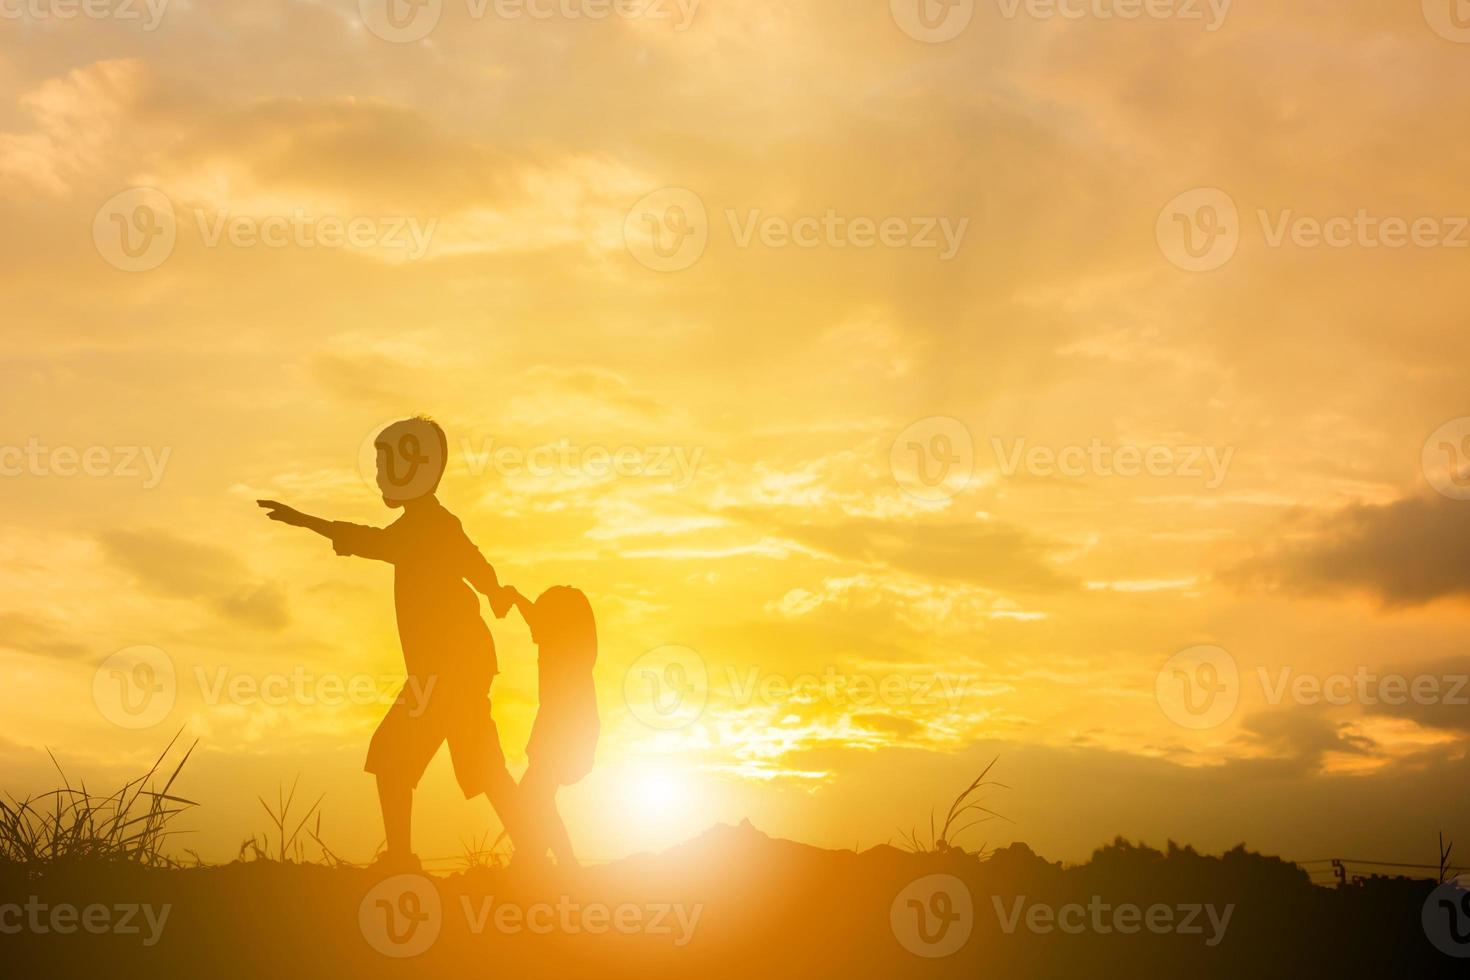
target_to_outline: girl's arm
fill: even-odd
[[[533,614],[534,603],[523,595],[515,588],[507,586],[506,590],[513,606],[519,611],[526,622],[534,628]]]

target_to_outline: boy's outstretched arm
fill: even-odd
[[[326,537],[332,537],[332,522],[306,514],[287,505],[275,501],[262,499],[256,501],[258,505],[266,510],[268,519],[292,526],[305,528]]]
[[[257,500],[258,505],[267,510],[269,519],[293,526],[306,528],[331,540],[338,555],[353,555],[391,562],[396,561],[398,549],[388,528],[380,528],[324,519],[305,514],[287,505],[272,500]]]

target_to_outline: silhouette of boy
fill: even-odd
[[[330,539],[337,554],[386,561],[395,566],[394,593],[398,627],[408,678],[372,739],[364,769],[376,776],[387,844],[384,864],[415,869],[419,863],[410,846],[413,790],[442,743],[448,742],[456,778],[467,799],[484,792],[514,841],[516,787],[508,772],[490,707],[489,690],[498,668],[492,635],[480,615],[478,598],[466,582],[488,597],[497,619],[505,617],[515,593],[501,586],[494,570],[435,495],[447,458],[447,442],[442,428],[430,419],[418,417],[392,423],[376,436],[377,484],[386,506],[404,511],[396,521],[382,528],[316,518],[272,500],[257,501],[272,520],[309,529]]]
[[[519,801],[525,824],[523,845],[517,849],[535,860],[543,859],[548,848],[561,866],[576,863],[568,834],[556,808],[555,797],[560,787],[576,783],[591,771],[600,728],[593,675],[598,646],[593,611],[583,592],[562,585],[547,590],[533,604],[513,588],[506,589],[529,626],[538,649],[538,709],[527,749],[528,767],[520,783]]]

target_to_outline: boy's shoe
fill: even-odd
[[[414,853],[410,853],[396,855],[385,852],[378,856],[369,867],[370,870],[386,874],[399,874],[422,873],[422,866],[420,858]]]
[[[507,868],[514,872],[533,875],[543,875],[556,869],[550,858],[545,855],[536,855],[528,851],[518,851],[513,853]]]

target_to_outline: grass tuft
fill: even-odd
[[[179,813],[198,804],[169,792],[198,742],[190,746],[168,777],[161,790],[151,788],[165,760],[183,732],[181,728],[148,771],[109,795],[93,795],[83,783],[74,788],[54,756],[47,751],[62,780],[63,788],[31,797],[0,802],[0,861],[31,864],[67,862],[122,862],[157,867],[178,867],[177,862],[164,854],[164,844],[172,833],[168,826]]]
[[[508,864],[510,855],[507,849],[502,849],[501,844],[508,844],[508,833],[502,829],[492,842],[488,831],[477,841],[462,842],[463,853],[459,861],[464,871],[504,869]]]

